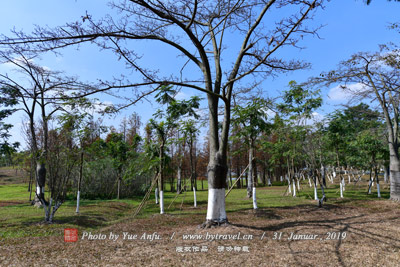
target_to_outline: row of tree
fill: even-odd
[[[85,99],[60,98],[56,103],[51,95],[56,95],[59,88],[55,84],[45,91],[37,80],[32,80],[33,87],[24,87],[25,94],[20,94],[19,90],[10,83],[3,82],[2,93],[15,104],[20,103],[28,117],[26,135],[30,149],[25,154],[24,167],[31,174],[30,189],[36,175],[37,198],[46,208],[46,220],[51,221],[54,214],[69,193],[77,192],[78,198],[117,198],[143,194],[149,188],[153,176],[158,177],[158,187],[161,203],[160,211],[164,212],[162,197],[165,183],[169,182],[171,191],[180,193],[188,188],[195,193],[197,189],[197,179],[199,175],[202,185],[207,174],[208,142],[200,149],[198,136],[200,127],[198,111],[200,98],[179,101],[175,99],[176,91],[170,86],[161,87],[155,97],[161,108],[144,127],[144,136],[140,135],[142,123],[138,114],[123,119],[118,130],[113,127],[109,129],[94,120],[88,112],[94,104]],[[256,209],[256,184],[270,185],[272,181],[282,181],[283,176],[289,185],[298,182],[298,173],[305,170],[310,171],[315,185],[317,177],[313,171],[326,166],[333,166],[375,171],[387,165],[388,156],[385,133],[379,114],[363,104],[332,113],[328,122],[306,123],[313,113],[322,103],[319,93],[306,89],[292,81],[289,90],[284,93],[282,103],[276,104],[261,98],[253,98],[248,102],[235,105],[233,109],[228,158],[229,166],[227,181],[231,184],[247,168],[243,181],[236,181],[237,187],[247,186],[248,197],[253,197],[253,205]],[[23,62],[19,59],[16,64],[30,79],[32,68],[39,80],[50,83],[50,71],[42,68],[27,60]],[[34,120],[36,107],[52,106],[52,112],[46,116],[46,109],[41,108],[41,121]],[[45,176],[50,193],[50,202],[44,198]],[[48,129],[51,121],[55,127]]]
[[[258,105],[264,101],[255,99],[248,103],[238,103],[241,107],[255,106],[254,110],[236,107],[235,98],[245,94],[265,80],[275,75],[305,68],[310,65],[299,60],[285,60],[279,57],[280,50],[297,47],[306,35],[316,35],[319,27],[311,28],[306,24],[323,5],[323,0],[237,1],[150,1],[132,0],[111,3],[110,7],[118,10],[118,18],[108,15],[96,20],[88,13],[77,21],[53,28],[37,26],[32,34],[14,30],[12,37],[0,36],[1,55],[4,62],[11,62],[29,75],[31,84],[23,84],[7,75],[1,75],[3,92],[10,92],[19,98],[29,119],[29,143],[34,166],[39,163],[37,174],[37,195],[44,205],[51,207],[51,202],[57,196],[52,193],[49,206],[43,196],[44,178],[48,169],[50,188],[67,188],[72,166],[83,165],[82,156],[73,156],[74,160],[66,160],[71,150],[63,151],[63,146],[51,146],[62,139],[63,126],[50,134],[49,121],[63,106],[60,101],[71,106],[87,105],[86,97],[94,93],[130,88],[134,91],[127,105],[135,104],[144,97],[162,91],[157,97],[168,111],[151,122],[146,134],[153,135],[153,142],[147,142],[151,156],[145,163],[152,165],[158,179],[161,199],[168,158],[164,156],[169,138],[177,118],[191,112],[187,105],[194,102],[181,102],[166,98],[169,94],[165,90],[170,86],[195,90],[203,95],[207,102],[208,118],[208,162],[207,167],[208,193],[207,226],[227,222],[225,207],[225,190],[229,167],[238,161],[234,157],[248,158],[249,167],[248,186],[255,203],[255,178],[264,165],[264,173],[286,173],[293,185],[300,168],[308,168],[313,176],[324,177],[324,165],[329,163],[337,167],[349,164],[362,165],[364,161],[359,159],[354,147],[369,151],[382,132],[372,125],[363,136],[355,135],[351,138],[350,127],[329,125],[310,129],[304,122],[320,104],[320,99],[314,96],[312,89],[292,83],[272,122],[263,120],[264,113]],[[385,133],[389,149],[391,188],[391,199],[400,199],[400,164],[398,150],[399,57],[397,49],[391,48],[374,54],[358,54],[342,64],[337,71],[326,73],[308,83],[318,87],[335,83],[359,83],[365,86],[361,96],[373,95],[379,103],[386,125]],[[87,42],[115,53],[119,59],[124,61],[128,69],[140,75],[141,79],[125,77],[86,85],[73,77],[60,77],[60,73],[50,72],[33,64],[32,58],[49,51],[57,52],[66,47],[78,45]],[[153,68],[145,68],[142,59],[132,48],[138,42],[143,40],[160,43],[172,49],[185,60],[176,62],[180,70],[166,75]],[[115,154],[125,150],[122,145],[107,145],[119,186],[127,159],[126,154]],[[232,141],[230,131],[233,124],[235,128],[232,132],[240,136],[251,152],[235,153],[235,145],[239,151],[238,141]],[[196,146],[190,145],[190,180],[194,181],[196,174],[192,149]],[[338,114],[332,114],[332,121],[345,122],[346,118]],[[374,163],[378,162],[380,153],[372,152],[368,156]],[[41,118],[41,126],[35,127],[36,106]],[[110,136],[110,140],[117,144],[120,137],[117,133]],[[50,166],[50,162],[60,165],[66,172]],[[82,155],[85,145],[81,143],[76,146]],[[231,45],[233,50],[227,53],[227,47]],[[63,182],[51,182],[54,177]],[[257,153],[266,153],[261,157],[256,157]],[[55,200],[54,211],[60,201]],[[264,137],[269,142],[262,142],[260,137]],[[43,139],[37,136],[37,128]],[[186,113],[181,110],[186,104]],[[230,38],[233,32],[235,42]],[[48,94],[54,89],[56,94]]]

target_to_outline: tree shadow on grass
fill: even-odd
[[[271,209],[257,209],[255,212],[255,216],[258,217],[262,218],[273,219],[278,220],[283,218],[280,216],[275,212]]]
[[[55,216],[55,217],[52,224],[50,225],[72,225],[77,227],[92,228],[97,228],[105,226],[107,224],[107,220],[103,217],[99,216],[87,215],[77,215],[75,216]],[[29,221],[22,222],[22,225],[26,226],[39,225],[47,225],[46,221],[45,223],[43,216],[39,218],[30,218]]]
[[[107,225],[107,221],[104,217],[89,215],[91,216],[85,215],[77,215],[75,216],[60,216],[55,218],[54,220],[54,224],[70,224],[85,228],[97,228],[102,227]]]

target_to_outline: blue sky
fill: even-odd
[[[308,37],[300,44],[307,48],[303,50],[292,49],[284,51],[280,56],[287,58],[293,58],[302,59],[312,64],[311,69],[299,71],[264,81],[263,85],[264,89],[269,96],[277,96],[282,90],[286,90],[289,80],[295,80],[301,82],[312,76],[316,76],[320,73],[334,68],[340,61],[348,58],[351,54],[362,51],[376,51],[379,44],[390,42],[399,43],[400,34],[388,29],[389,23],[400,21],[400,3],[375,0],[367,7],[362,0],[334,0],[326,4],[325,9],[318,12],[312,23],[326,25],[318,32],[321,39]],[[78,20],[88,12],[95,18],[99,18],[108,13],[115,16],[115,12],[107,6],[107,1],[93,0],[42,0],[38,1],[26,0],[4,0],[0,12],[0,33],[10,36],[10,29],[14,27],[29,32],[33,29],[33,25],[42,25],[55,26]],[[93,81],[99,78],[105,79],[117,76],[121,73],[132,75],[116,57],[108,51],[100,51],[95,45],[82,45],[79,49],[71,48],[64,51],[62,57],[55,57],[51,54],[41,56],[40,64],[55,70],[63,70],[69,75],[78,75],[83,81]],[[162,71],[173,70],[178,60],[172,52],[165,48],[143,42],[135,44],[135,49],[144,55],[143,65],[156,66]],[[113,125],[118,128],[120,119],[134,110],[142,116],[142,121],[146,122],[154,112],[157,106],[146,101],[124,111],[116,117],[104,119],[105,125]],[[317,112],[322,116],[334,110],[340,104],[346,101],[344,93],[333,88],[321,88],[324,101],[324,106]],[[16,125],[11,131],[12,137],[10,141],[23,141],[20,128],[23,117],[21,113],[17,113],[7,120]],[[193,95],[202,95],[186,89],[179,94],[179,98],[186,98]],[[100,101],[117,103],[119,101],[104,95],[98,95]],[[0,66],[0,72],[11,72],[7,65]],[[230,44],[235,45],[235,37],[231,37]]]

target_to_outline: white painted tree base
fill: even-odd
[[[317,191],[317,187],[315,185],[314,188],[314,200],[319,200],[318,197]]]
[[[343,198],[343,185],[344,184],[340,183],[340,197]]]
[[[197,188],[193,187],[194,201],[194,207],[197,207],[197,200],[196,189]]]
[[[163,191],[160,191],[160,214],[164,214],[164,198]]]
[[[256,187],[253,187],[252,193],[254,194],[252,194],[253,200],[253,209],[258,209],[257,205],[256,192]]]
[[[378,198],[381,198],[380,185],[381,184],[377,184],[377,188]]]
[[[78,191],[77,196],[77,202],[76,213],[79,213],[80,197],[80,191]]]
[[[227,218],[225,208],[225,188],[219,189],[209,188],[208,191],[208,203],[206,220],[214,222],[223,222],[227,221]]]
[[[158,204],[159,203],[158,198],[159,191],[157,187],[155,190],[155,203]]]
[[[45,187],[40,187],[38,184],[36,188],[36,192],[39,196],[42,192],[44,195],[45,189]]]
[[[293,197],[296,197],[296,184],[294,180],[292,184],[293,184]]]

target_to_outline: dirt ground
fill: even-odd
[[[14,184],[21,183],[25,183],[29,182],[29,174],[24,171],[22,171],[18,169],[6,168],[8,169],[2,168],[4,169],[0,169],[0,185]]]
[[[198,228],[206,215],[202,213],[189,217],[166,215],[155,215],[147,219],[136,219],[104,228],[100,231],[92,234],[104,234],[105,240],[94,240],[82,239],[83,233],[79,233],[77,242],[64,242],[64,237],[16,238],[0,243],[0,266],[156,266],[218,266],[223,264],[233,266],[400,266],[400,204],[389,201],[356,202],[336,204],[327,204],[321,209],[312,204],[294,207],[262,209],[255,212],[250,210],[228,214],[231,226],[208,229]],[[183,240],[186,234],[198,235],[190,237],[201,240]],[[120,235],[116,241],[110,240],[110,233]],[[148,239],[159,237],[159,240],[142,240],[144,233]],[[123,239],[123,232],[128,233],[132,239]],[[298,240],[290,239],[291,233]]]

